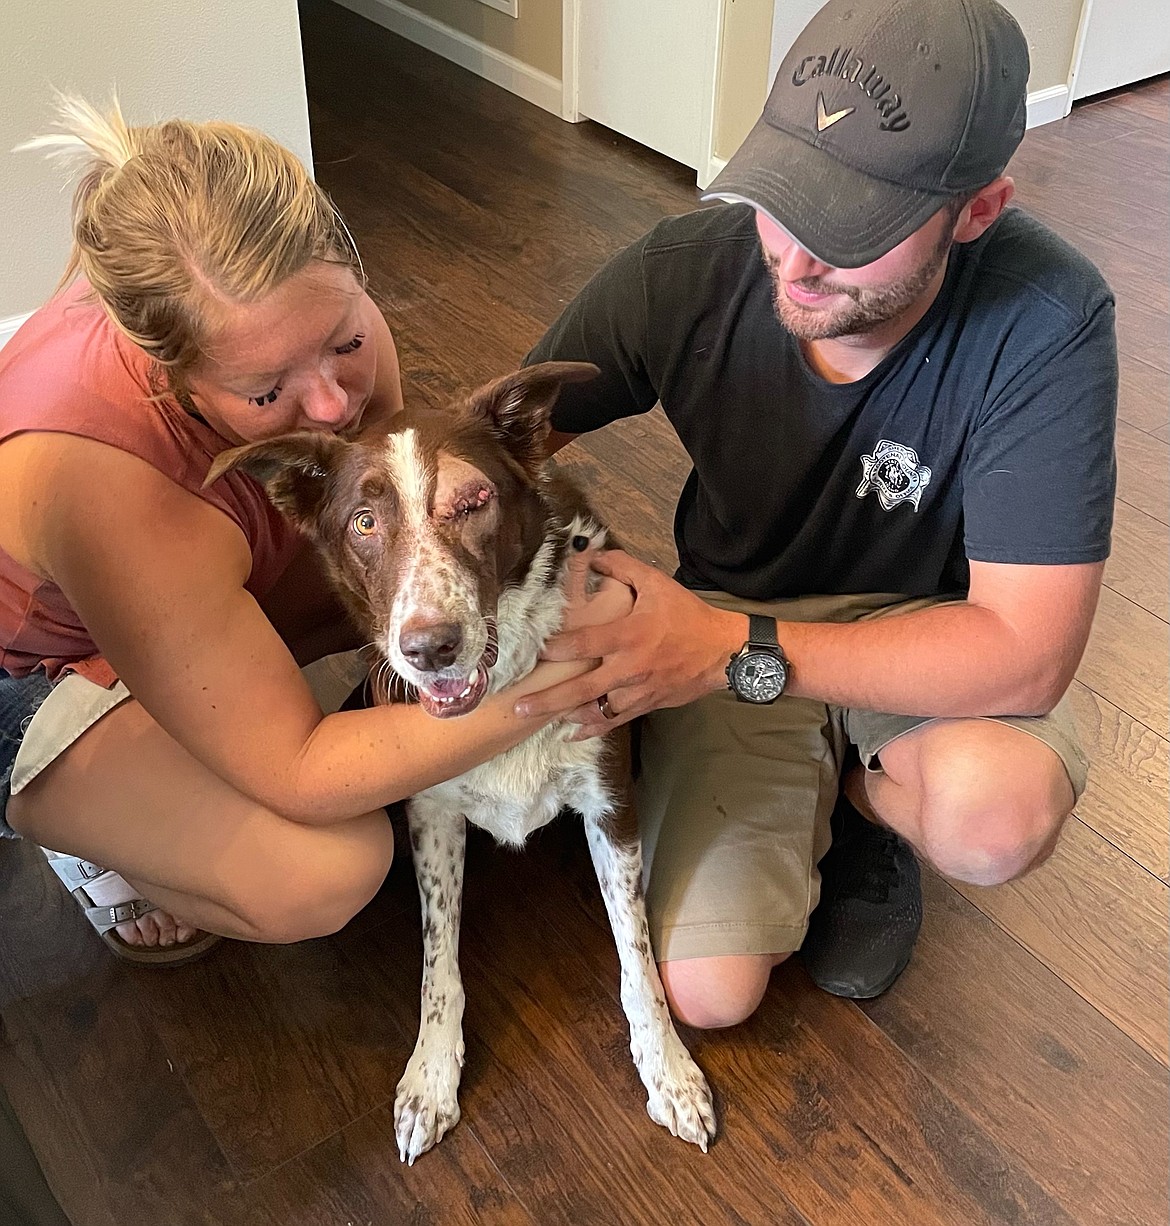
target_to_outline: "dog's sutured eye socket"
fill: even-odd
[[[352,518],[352,529],[360,536],[367,537],[375,533],[377,529],[377,521],[373,512],[368,509],[364,509],[357,512]]]
[[[486,486],[475,487],[470,491],[457,499],[451,513],[451,518],[460,518],[465,517],[481,509],[489,503],[493,496],[492,490]]]

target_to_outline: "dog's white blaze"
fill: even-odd
[[[398,649],[399,636],[403,626],[414,611],[415,578],[418,572],[420,545],[427,519],[427,471],[418,450],[416,431],[410,429],[386,437],[385,460],[387,473],[399,497],[400,509],[399,537],[407,544],[407,557],[405,569],[390,615],[384,652],[397,668],[405,663]]]
[[[453,670],[469,673],[486,645],[486,628],[474,607],[474,584],[470,576],[462,575],[436,533],[431,515],[430,492],[435,482],[435,473],[420,450],[415,430],[409,429],[387,438],[385,454],[386,471],[398,494],[400,503],[399,539],[404,550],[403,571],[389,619],[384,652],[397,673],[414,684],[421,678],[400,652],[400,631],[414,617],[458,622],[464,629],[464,646]]]

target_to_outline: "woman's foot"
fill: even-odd
[[[137,918],[117,925],[113,930],[128,945],[146,947],[169,947],[187,942],[197,935],[199,930],[176,919],[168,913],[156,908]],[[94,906],[113,906],[134,901],[140,897],[139,892],[119,875],[110,871],[86,885],[86,893]]]
[[[200,957],[221,940],[218,936],[204,932],[184,923],[140,897],[138,891],[119,875],[83,859],[42,848],[51,868],[81,906],[88,920],[112,951],[122,959],[144,964],[177,965]]]

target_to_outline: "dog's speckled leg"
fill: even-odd
[[[451,813],[424,794],[413,799],[407,808],[414,862],[422,906],[423,964],[420,1027],[416,1046],[397,1088],[394,1111],[395,1131],[400,1157],[409,1164],[437,1143],[459,1120],[458,1089],[464,1057],[462,1026],[464,995],[458,964],[458,945],[466,832],[464,816]]]
[[[611,837],[606,819],[585,818],[588,843],[618,951],[621,970],[621,1000],[630,1025],[631,1051],[640,1077],[648,1093],[647,1110],[652,1119],[682,1139],[699,1146],[705,1152],[717,1132],[711,1093],[705,1078],[675,1031],[650,945],[642,883],[641,847],[639,842],[620,843]]]

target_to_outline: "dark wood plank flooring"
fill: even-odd
[[[1167,557],[1168,535],[1167,83],[1164,79],[1106,97],[1028,135],[1014,165],[1021,202],[1098,261],[1118,293],[1122,363],[1118,529],[1101,610],[1074,696],[1094,768],[1090,789],[1050,865],[1004,890],[961,889],[928,875],[926,921],[914,963],[887,996],[861,1007],[817,993],[796,961],[781,968],[758,1016],[732,1032],[684,1035],[716,1087],[722,1134],[707,1157],[665,1135],[645,1115],[618,999],[616,957],[579,829],[567,820],[542,833],[522,856],[471,838],[462,958],[468,995],[461,1125],[410,1170],[398,1164],[392,1132],[392,1097],[417,1027],[420,939],[412,872],[401,856],[376,901],[337,937],[283,949],[232,944],[192,967],[159,974],[114,964],[28,845],[0,846],[0,1077],[77,1226],[504,1224],[976,1224],[1031,1223],[1151,1226],[1167,1218]],[[338,7],[312,0],[302,14],[317,175],[347,216],[400,349],[408,399],[437,402],[512,367],[603,260],[666,214],[696,206],[693,173],[592,124],[567,125]],[[668,569],[675,563],[669,518],[686,462],[662,418],[654,413],[575,444],[567,454],[634,552]]]

